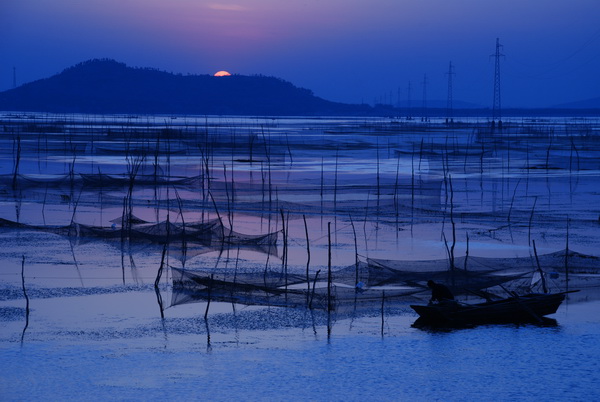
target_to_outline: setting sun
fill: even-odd
[[[223,70],[221,71],[219,71],[213,75],[216,77],[229,76],[231,76],[232,75],[228,72]]]

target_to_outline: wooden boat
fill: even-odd
[[[542,322],[544,316],[555,313],[567,294],[575,291],[550,294],[540,294],[534,293],[521,296],[514,295],[513,297],[473,304],[469,304],[451,301],[438,304],[420,305],[410,305],[419,315],[420,324],[424,324],[448,326],[460,326],[476,324],[499,323]]]

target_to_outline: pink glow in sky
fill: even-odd
[[[493,63],[488,58],[494,51],[496,37],[500,37],[507,58],[503,59],[503,104],[510,106],[543,106],[600,96],[600,25],[600,6],[597,0],[550,1],[546,0],[506,0],[499,2],[476,0],[237,0],[223,2],[212,0],[21,0],[1,2],[0,7],[0,91],[12,87],[12,66],[16,67],[18,82],[23,83],[55,74],[72,65],[93,58],[112,58],[132,66],[151,67],[179,73],[210,74],[223,69],[237,74],[260,74],[276,76],[311,90],[325,99],[354,103],[375,101],[391,95],[405,97],[408,81],[412,83],[414,102],[420,101],[424,73],[428,76],[427,98],[443,100],[446,96],[447,78],[445,74],[449,60],[456,66],[454,98],[488,106],[491,100]]]

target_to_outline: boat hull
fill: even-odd
[[[410,305],[419,315],[421,320],[433,324],[458,325],[496,323],[531,322],[541,321],[542,317],[555,313],[565,297],[565,292],[553,294],[531,294],[494,301],[469,305],[450,302],[432,305]]]

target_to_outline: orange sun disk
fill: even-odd
[[[213,75],[216,77],[229,76],[231,76],[232,75],[228,72],[223,70],[221,71],[219,71]]]

